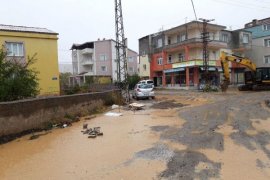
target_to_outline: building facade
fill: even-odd
[[[80,78],[82,82],[79,83],[85,83],[85,77],[109,77],[111,81],[117,81],[117,75],[116,52],[116,42],[110,39],[108,40],[103,39],[105,40],[100,40],[91,42],[87,42],[83,44],[75,44],[71,47],[72,52],[73,75]],[[137,54],[135,51],[128,49],[127,55],[128,67],[128,74],[131,75],[137,74]]]
[[[174,28],[157,33],[149,35],[139,40],[140,57],[141,59],[141,55],[148,55],[150,62],[150,78],[154,80],[156,86],[171,87],[181,87],[185,88],[196,87],[202,81],[204,72],[203,63],[203,49],[201,37],[202,23],[197,21],[193,21]],[[207,28],[209,33],[210,41],[208,45],[209,69],[210,79],[213,84],[219,84],[222,77],[222,71],[221,64],[219,59],[221,51],[232,53],[237,52],[238,54],[242,54],[250,48],[251,44],[251,33],[243,30],[233,31],[227,31],[225,26],[213,24],[208,24]],[[243,83],[243,79],[237,77],[239,73],[242,78],[243,76],[243,67],[231,63],[231,79],[233,83]]]
[[[246,24],[245,26],[245,30],[252,32],[252,50],[250,54],[249,55],[250,57],[258,67],[270,67],[270,18],[265,18],[267,19],[257,20],[256,19],[251,22]]]
[[[140,39],[139,40],[139,63],[139,67],[138,69],[140,78],[143,79],[149,79],[150,77],[150,59],[151,61],[150,52],[150,46],[151,46],[150,42],[151,38],[150,40],[149,36],[147,36]]]
[[[0,25],[0,44],[7,50],[7,54],[8,58],[14,58],[20,61],[25,62],[28,60],[27,57],[32,57],[36,54],[35,58],[36,60],[32,67],[36,69],[39,72],[38,77],[39,81],[40,95],[60,95],[58,61],[58,47],[57,42],[59,34],[44,28],[39,28],[20,26],[4,25]]]

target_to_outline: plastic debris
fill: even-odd
[[[123,116],[123,114],[122,113],[108,112],[104,115],[106,116],[115,117]]]

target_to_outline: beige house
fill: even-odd
[[[150,60],[148,55],[141,55],[143,56],[139,56],[139,76],[143,79],[149,79],[150,75],[150,64],[149,62]]]

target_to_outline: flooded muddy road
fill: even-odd
[[[270,98],[269,92],[242,92],[232,91],[225,94],[219,93],[208,93],[177,91],[159,91],[156,100],[143,100],[138,102],[146,105],[145,110],[135,112],[122,110],[123,116],[117,117],[109,117],[102,114],[93,119],[82,118],[80,122],[66,129],[58,129],[42,134],[37,139],[29,140],[30,135],[0,146],[0,179],[113,179],[181,179],[185,180],[194,179],[270,179],[270,108],[265,104],[265,100]],[[100,127],[104,135],[91,140],[81,133],[83,123],[88,123],[88,127]]]

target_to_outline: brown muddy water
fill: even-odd
[[[179,179],[184,180],[199,179],[270,180],[270,109],[265,106],[264,98],[269,98],[269,93],[252,93],[248,94],[236,92],[229,92],[225,94],[219,93],[209,93],[165,91],[159,93],[155,101],[139,101],[147,105],[145,110],[133,112],[121,110],[122,117],[108,117],[101,114],[95,118],[87,121],[82,118],[80,122],[66,129],[56,129],[33,140],[29,140],[29,135],[0,146],[0,179],[15,180],[44,179],[92,179],[124,180],[137,179]],[[95,139],[89,139],[81,132],[84,123],[88,123],[88,127],[100,127],[104,135]],[[165,102],[170,102],[167,108]]]
[[[165,169],[166,163],[159,160],[152,160],[134,157],[135,153],[143,150],[149,148],[159,140],[159,136],[150,131],[150,127],[158,124],[177,125],[177,119],[167,118],[160,118],[153,116],[154,112],[149,110],[135,112],[129,111],[121,111],[124,115],[120,117],[108,117],[103,115],[99,115],[94,119],[87,121],[82,120],[81,122],[73,124],[73,126],[65,129],[58,129],[54,130],[49,133],[34,140],[29,140],[31,135],[25,136],[12,142],[0,146],[0,179],[66,179],[149,179],[157,177],[158,173]],[[82,127],[84,123],[88,123],[88,127],[100,127],[104,135],[95,139],[88,139],[87,136],[82,134]]]

